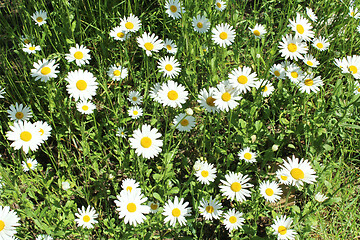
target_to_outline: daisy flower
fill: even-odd
[[[158,102],[160,102],[160,100],[158,94],[158,93],[162,86],[160,83],[156,83],[150,88],[149,95],[152,99],[153,99]]]
[[[259,89],[261,89],[261,93],[263,97],[267,97],[271,95],[274,90],[274,88],[272,84],[273,83],[271,83],[267,80],[263,81],[260,81],[259,84]]]
[[[360,79],[360,56],[356,55],[352,55],[354,56],[347,56],[345,60],[344,61],[345,65],[342,69],[343,74],[344,73],[348,73],[352,74],[355,79]]]
[[[217,90],[214,88],[210,87],[208,92],[205,88],[201,90],[198,97],[199,99],[197,100],[201,107],[206,108],[204,109],[208,112],[214,113],[212,112],[217,112],[221,111],[215,106],[215,101],[214,94],[215,94]]]
[[[286,58],[284,59],[288,59],[293,60],[304,59],[303,58],[302,54],[306,54],[308,50],[308,49],[305,43],[299,38],[293,37],[290,35],[285,35],[287,36],[283,36],[282,41],[280,44],[279,49],[280,47],[281,56]]]
[[[314,78],[314,75],[312,74],[305,76],[302,80],[298,82],[299,87],[301,92],[305,92],[309,94],[311,91],[315,93],[319,91],[321,86],[323,85],[323,81],[321,80],[321,76],[318,76]]]
[[[236,230],[242,226],[245,220],[246,219],[242,218],[243,213],[237,211],[233,209],[232,209],[225,213],[224,214],[224,220],[223,224],[224,224],[226,229],[230,232],[234,230]]]
[[[78,227],[82,226],[83,227],[89,229],[93,228],[94,227],[93,224],[96,224],[98,221],[96,219],[98,216],[98,214],[96,214],[96,210],[92,207],[89,205],[86,209],[86,211],[84,206],[82,206],[81,210],[79,207],[78,209],[78,213],[75,213],[75,217],[76,215],[77,219],[75,219],[75,223],[76,222]]]
[[[316,16],[311,8],[306,7],[306,13],[309,18],[313,21],[316,22],[317,20],[317,16]]]
[[[149,202],[148,206],[150,207],[150,212],[153,213],[157,213],[159,209],[159,203],[157,202]]]
[[[212,30],[212,40],[217,44],[222,47],[225,47],[232,44],[234,41],[236,34],[234,28],[227,23],[223,23],[216,25],[217,26],[213,29]]]
[[[344,69],[347,69],[347,62],[346,58],[341,58],[343,59],[334,59],[334,64],[342,70],[342,72],[347,71]]]
[[[207,163],[208,162],[203,162],[200,169],[197,171],[196,171],[195,175],[197,178],[197,180],[203,184],[208,185],[211,183],[209,182],[214,182],[214,181],[216,177],[216,173],[217,171],[213,164]]]
[[[223,11],[226,7],[226,2],[220,0],[216,0],[215,5],[215,9],[219,11]]]
[[[186,101],[188,97],[188,92],[186,91],[184,86],[175,82],[171,80],[167,82],[163,83],[160,90],[159,90],[157,96],[158,94],[159,102],[160,102],[165,106],[169,106],[174,108],[177,107],[181,107]]]
[[[281,64],[274,64],[270,69],[271,74],[272,74],[278,79],[284,79],[285,77],[286,72],[284,68],[283,68]]]
[[[115,200],[115,203],[118,208],[115,210],[119,211],[119,219],[124,218],[125,225],[126,224],[130,223],[128,224],[135,226],[139,224],[143,223],[146,218],[144,214],[148,214],[150,211],[150,207],[146,205],[142,205],[146,200],[147,202],[147,198],[143,196],[143,195],[139,189],[135,189],[132,191],[122,191],[117,197],[118,200]]]
[[[160,72],[163,72],[163,76],[166,77],[170,77],[171,79],[179,75],[179,74],[181,70],[179,62],[176,60],[174,56],[169,56],[171,57],[166,56],[162,58],[161,58],[158,63],[158,67]]]
[[[125,17],[122,19],[121,20],[120,24],[120,28],[124,30],[126,32],[137,32],[140,28],[142,24],[138,17],[132,14],[131,13],[129,17]]]
[[[281,184],[287,185],[291,184],[290,175],[287,170],[282,169],[278,169],[280,170],[277,170],[275,174],[276,174],[276,176]]]
[[[3,96],[6,92],[5,93],[5,88],[0,87],[0,98],[4,98],[4,96]]]
[[[32,16],[32,18],[38,26],[40,26],[44,24],[46,24],[47,14],[45,11],[41,10],[40,11],[36,11]]]
[[[193,168],[195,171],[199,171],[201,169],[203,162],[201,159],[203,158],[200,158],[200,160],[198,160],[194,163]]]
[[[135,149],[135,153],[139,156],[141,155],[143,157],[148,159],[151,158],[156,157],[162,150],[161,148],[163,144],[163,141],[159,139],[161,135],[156,128],[151,129],[151,126],[146,124],[142,126],[141,131],[140,129],[136,129],[133,134],[133,137],[129,138],[130,144],[133,149]]]
[[[76,107],[79,112],[83,114],[91,114],[94,112],[92,111],[96,109],[96,105],[91,102],[87,100],[83,100],[81,101],[80,101],[76,103]]]
[[[128,32],[122,28],[118,26],[116,27],[115,27],[110,31],[109,35],[115,39],[115,40],[120,41],[124,41],[130,37],[131,35],[132,34]]]
[[[136,180],[129,178],[125,179],[122,182],[121,189],[122,187],[123,191],[128,191],[130,192],[134,190],[142,190],[139,188],[139,184]]]
[[[20,226],[19,219],[20,221],[20,219],[15,211],[11,210],[9,206],[0,206],[0,239],[11,239],[17,232],[16,227]]]
[[[132,119],[137,119],[143,115],[143,111],[142,108],[141,108],[137,106],[132,106],[134,107],[130,107],[129,111],[128,109],[128,114],[130,115]]]
[[[70,98],[73,97],[76,102],[78,99],[83,100],[91,99],[92,97],[96,95],[96,91],[98,87],[98,83],[96,82],[96,78],[94,77],[92,73],[86,70],[79,69],[68,73],[68,77],[64,79],[68,82],[67,89],[68,94],[70,94]]]
[[[289,176],[289,181],[291,181],[291,185],[296,186],[298,187],[303,185],[305,181],[305,183],[313,184],[316,180],[316,173],[312,168],[310,164],[307,160],[302,159],[300,160],[293,155],[291,159],[290,157],[287,158],[288,162],[284,160],[282,168],[287,171],[287,172]]]
[[[276,182],[265,181],[267,182],[262,182],[259,187],[261,195],[268,201],[272,203],[276,202],[280,199],[283,192]]]
[[[31,170],[35,170],[38,163],[36,159],[28,158],[27,157],[26,161],[22,161],[22,163],[23,171],[26,172],[30,170],[31,168]]]
[[[25,44],[23,48],[21,49],[25,52],[29,54],[34,53],[36,53],[36,51],[40,51],[41,50],[40,46],[32,45],[34,44],[28,43],[30,44]]]
[[[183,8],[178,0],[168,0],[165,5],[166,13],[171,17],[174,19],[182,18],[181,17],[181,13],[184,13],[185,11],[184,6]]]
[[[173,202],[169,199],[167,203],[165,203],[163,212],[162,214],[167,217],[164,219],[164,223],[170,222],[170,226],[175,226],[176,222],[179,222],[180,225],[186,225],[186,216],[190,216],[191,208],[186,206],[190,205],[189,204],[188,202],[184,202],[184,200],[182,197],[179,202],[179,200],[177,196],[176,195]]]
[[[146,51],[146,55],[149,56],[151,56],[153,52],[157,52],[163,48],[164,46],[163,41],[160,39],[153,33],[151,35],[145,32],[144,32],[141,37],[138,37],[137,39],[138,45]]]
[[[8,140],[12,141],[14,142],[10,145],[16,150],[22,148],[25,153],[28,153],[29,149],[33,151],[37,150],[38,146],[42,143],[40,133],[35,126],[35,125],[29,122],[25,121],[16,121],[18,122],[14,122],[14,126],[10,126],[11,131],[8,131],[6,135],[7,135]]]
[[[126,137],[126,135],[125,131],[123,127],[119,127],[117,131],[116,136],[118,136],[124,138]]]
[[[296,84],[303,79],[304,75],[302,70],[297,65],[293,64],[289,66],[286,72],[287,77],[291,80],[291,82]]]
[[[247,147],[243,149],[238,153],[238,156],[240,159],[245,161],[246,162],[251,163],[255,163],[256,161],[257,154],[253,152],[251,152],[249,147]]]
[[[315,67],[316,67],[320,64],[319,61],[315,60],[317,59],[315,58],[310,54],[306,54],[304,57],[303,62],[307,65],[314,68]]]
[[[45,235],[41,234],[43,235],[38,235],[36,238],[36,240],[53,240],[53,238],[52,237],[48,235]]]
[[[251,87],[255,87],[256,85],[255,81],[257,80],[257,75],[254,71],[253,73],[250,67],[245,66],[242,68],[240,67],[231,71],[228,76],[229,81],[232,87],[236,88],[240,93],[246,93],[246,92],[251,90]]]
[[[311,41],[313,42],[312,45],[317,49],[321,51],[323,51],[327,50],[330,45],[330,44],[327,39],[324,38],[320,36],[319,38],[315,38]]]
[[[128,75],[128,69],[119,65],[118,67],[115,63],[114,65],[110,66],[107,72],[108,76],[114,80],[118,81],[122,79],[125,79]]]
[[[227,199],[232,200],[234,200],[242,202],[246,200],[246,197],[250,197],[251,195],[250,191],[246,188],[252,187],[253,185],[249,183],[247,183],[250,179],[247,175],[243,175],[239,173],[230,172],[224,176],[226,180],[220,180],[223,184],[224,185],[220,185],[220,189],[223,193],[222,195],[227,197]]]
[[[360,17],[360,10],[359,12],[358,8],[354,8],[354,6],[350,6],[349,9],[349,16],[355,18],[355,19],[359,19]]]
[[[192,25],[193,25],[195,31],[201,33],[205,33],[209,30],[210,26],[210,22],[209,21],[205,16],[198,15],[195,17],[193,17]]]
[[[289,239],[294,240],[297,233],[292,229],[290,229],[290,225],[291,225],[293,221],[291,218],[287,218],[286,216],[276,216],[275,221],[275,223],[271,225],[275,232],[274,231],[273,235],[277,235],[278,239],[279,240],[285,240]]]
[[[89,60],[91,59],[89,52],[91,51],[82,45],[78,46],[80,45],[76,44],[76,47],[71,47],[69,51],[70,53],[65,55],[66,60],[70,63],[71,62],[75,61],[75,63],[79,66],[86,64],[89,64]]]
[[[329,198],[325,195],[319,192],[314,196],[314,198],[316,201],[321,203],[328,199]]]
[[[35,80],[39,80],[39,79],[44,82],[46,82],[52,78],[56,78],[59,71],[55,69],[57,68],[59,64],[55,64],[55,60],[50,60],[42,59],[44,60],[40,60],[36,63],[35,61],[33,65],[34,69],[31,69],[31,76],[36,78],[35,79]]]
[[[223,212],[221,209],[222,208],[222,204],[211,196],[209,200],[205,200],[203,197],[201,201],[200,202],[199,211],[202,216],[207,220],[219,219]]]
[[[181,113],[175,117],[173,121],[174,126],[180,131],[184,131],[189,132],[195,125],[195,118],[184,113]]]
[[[131,103],[133,105],[140,105],[142,102],[143,97],[142,97],[138,91],[130,91],[128,99]]]
[[[52,127],[46,122],[40,121],[38,121],[34,123],[35,126],[40,133],[40,137],[42,142],[46,141],[50,136],[51,134]]]
[[[167,51],[167,52],[171,54],[175,54],[177,51],[177,47],[173,40],[169,39],[165,39],[164,43],[164,47]]]
[[[25,121],[29,120],[32,116],[31,109],[25,105],[21,104],[15,103],[15,105],[11,105],[9,110],[7,110],[8,116],[12,121],[18,121],[20,120]]]
[[[260,24],[257,24],[253,27],[255,28],[249,28],[249,29],[253,34],[255,37],[256,38],[262,38],[263,35],[267,33],[267,32],[264,26]]]
[[[355,95],[360,94],[360,82],[356,81],[355,80],[354,86],[355,84],[354,94],[357,94]]]
[[[239,103],[238,104],[237,100],[241,100],[241,96],[238,96],[238,91],[231,86],[230,85],[228,81],[223,81],[218,84],[213,97],[215,99],[214,103],[217,108],[222,111],[226,111],[226,112],[237,107]]]
[[[290,26],[292,30],[295,31],[295,38],[299,37],[300,38],[306,41],[310,41],[310,39],[314,37],[314,32],[311,30],[312,28],[311,24],[309,23],[307,19],[303,17],[302,17],[298,12],[295,20],[288,20],[290,21],[289,28]]]

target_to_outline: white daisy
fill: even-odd
[[[11,239],[17,232],[16,227],[20,226],[19,219],[20,221],[20,219],[15,211],[11,210],[9,206],[0,206],[0,239]]]
[[[315,67],[316,67],[320,64],[319,61],[315,60],[317,59],[315,58],[310,54],[306,54],[304,57],[303,62],[307,65],[314,68]]]
[[[317,49],[321,51],[323,51],[327,50],[330,45],[330,44],[327,39],[324,38],[320,36],[319,38],[315,38],[311,41],[313,42],[312,45]]]
[[[208,162],[203,162],[200,169],[197,172],[196,170],[195,176],[196,176],[198,181],[206,185],[209,185],[211,181],[213,183],[216,177],[216,173],[217,171],[213,164],[207,163]]]
[[[234,209],[232,209],[225,213],[224,214],[224,220],[223,224],[224,224],[226,229],[230,232],[234,230],[236,230],[242,226],[245,220],[246,219],[242,218],[243,213],[239,212]]]
[[[217,108],[222,111],[226,111],[226,112],[237,107],[239,103],[238,104],[237,100],[241,100],[241,96],[238,96],[238,91],[230,85],[228,81],[223,81],[218,84],[216,89],[215,90],[213,98],[215,99],[214,103]]]
[[[286,72],[287,77],[291,80],[291,82],[296,84],[303,79],[304,75],[302,70],[297,65],[293,64],[291,64],[288,68]]]
[[[201,33],[205,33],[209,30],[210,26],[210,22],[209,21],[206,17],[201,15],[197,15],[196,17],[193,17],[192,25],[193,25],[195,31]]]
[[[36,23],[39,26],[44,25],[42,24],[46,24],[47,14],[45,11],[41,10],[40,11],[36,11],[32,16],[32,18]]]
[[[171,57],[166,56],[162,58],[161,58],[158,63],[158,67],[160,72],[163,72],[163,76],[166,77],[170,77],[171,79],[179,75],[179,74],[181,70],[179,62],[176,60],[174,56],[169,56]]]
[[[36,240],[53,240],[53,238],[51,236],[42,234],[40,236],[39,234],[36,238]]]
[[[159,99],[158,93],[162,86],[160,83],[155,83],[151,88],[149,92],[149,96],[153,99],[158,102],[160,102],[160,97]]]
[[[124,138],[126,137],[126,133],[123,127],[119,127],[117,131],[116,136],[118,136]]]
[[[344,61],[345,66],[342,68],[342,72],[344,73],[348,73],[352,74],[355,79],[360,79],[360,56],[358,55],[355,55],[351,56],[347,56],[345,60]]]
[[[159,90],[157,96],[158,94],[159,102],[160,102],[165,106],[169,106],[174,108],[176,107],[180,107],[185,103],[188,98],[188,92],[186,91],[184,86],[175,82],[171,80],[167,82],[163,83],[160,90]]]
[[[59,71],[55,69],[57,68],[59,64],[55,64],[55,60],[50,60],[42,59],[44,60],[40,60],[36,63],[35,61],[33,65],[34,69],[31,69],[31,76],[36,78],[35,79],[35,80],[39,80],[39,79],[44,82],[46,82],[52,78],[57,78],[57,73],[59,73]]]
[[[243,149],[238,153],[238,157],[242,160],[243,160],[248,163],[255,163],[256,161],[257,154],[256,153],[251,151],[249,147],[247,147]]]
[[[360,17],[360,13],[359,9],[354,7],[355,6],[349,6],[349,16],[355,18],[355,19],[359,19]]]
[[[52,127],[46,122],[40,121],[38,121],[34,123],[35,126],[40,133],[40,137],[42,142],[46,141],[50,136],[51,134]]]
[[[251,90],[251,87],[255,87],[256,85],[255,81],[257,80],[257,75],[254,71],[253,73],[250,67],[245,66],[242,68],[240,67],[231,71],[228,76],[231,86],[235,88],[241,93],[246,93],[246,92]]]
[[[132,106],[134,107],[130,107],[128,111],[128,113],[131,117],[132,119],[136,119],[140,118],[143,114],[143,112],[142,108],[141,108],[137,106]]]
[[[347,62],[346,58],[342,58],[340,59],[334,59],[334,64],[342,70],[342,72],[345,72],[347,68]]]
[[[184,131],[189,132],[195,125],[195,118],[192,116],[188,116],[188,115],[184,113],[181,113],[175,117],[173,121],[174,126],[180,131]]]
[[[324,85],[323,84],[323,81],[321,80],[321,76],[318,76],[314,78],[314,75],[312,74],[308,74],[310,75],[305,76],[302,80],[298,82],[299,87],[301,92],[305,92],[309,94],[311,91],[315,93],[319,91],[320,91],[320,86]]]
[[[96,109],[96,105],[91,102],[87,100],[83,100],[81,101],[80,101],[76,103],[76,107],[79,112],[83,114],[91,114],[94,112],[92,111]]]
[[[115,65],[110,66],[108,72],[107,71],[108,76],[114,80],[118,81],[122,79],[125,79],[128,75],[128,69],[119,65],[113,64]]]
[[[153,213],[157,213],[159,209],[159,203],[157,202],[149,202],[148,205],[150,208],[150,212]]]
[[[184,200],[182,197],[179,202],[179,200],[177,196],[176,195],[173,202],[169,199],[167,203],[166,202],[163,208],[164,209],[162,214],[167,217],[164,219],[164,223],[170,222],[170,226],[175,226],[176,222],[179,222],[180,225],[186,225],[186,216],[190,216],[191,208],[186,206],[190,205],[189,204],[188,202],[184,202]]]
[[[314,36],[314,32],[311,30],[312,28],[311,24],[309,23],[307,19],[303,17],[302,17],[298,12],[295,20],[289,20],[290,22],[289,27],[291,27],[294,32],[295,30],[295,38],[298,37],[306,41],[310,41]]]
[[[76,215],[77,219],[75,219],[75,223],[76,222],[78,227],[82,227],[81,226],[85,228],[90,229],[94,227],[93,225],[97,223],[98,222],[96,219],[98,216],[95,209],[89,205],[86,209],[86,211],[84,206],[82,206],[81,210],[79,207],[78,209],[78,213],[75,213],[75,217]]]
[[[219,11],[223,11],[226,7],[226,2],[220,0],[216,0],[215,5],[215,9]]]
[[[164,43],[164,47],[167,51],[167,52],[171,54],[175,54],[177,51],[177,47],[173,40],[169,39],[165,39]]]
[[[147,56],[151,56],[153,52],[157,52],[163,48],[164,46],[163,41],[160,39],[153,33],[151,35],[145,32],[144,32],[141,37],[138,37],[137,39],[138,45],[146,51]]]
[[[278,239],[279,240],[295,240],[295,236],[297,233],[292,229],[290,229],[290,227],[293,221],[291,218],[287,218],[286,216],[276,216],[275,221],[275,223],[271,225],[275,232],[274,231],[273,235],[277,235]]]
[[[317,17],[311,8],[306,7],[306,13],[307,15],[311,20],[315,22],[317,21]]]
[[[262,38],[264,34],[268,33],[267,32],[264,26],[260,24],[257,24],[253,27],[255,28],[249,28],[249,29],[253,34],[255,37],[256,38]]]
[[[0,87],[0,98],[4,98],[4,96],[3,96],[6,92],[5,93],[5,88]]]
[[[271,95],[274,90],[274,88],[272,84],[272,83],[267,80],[263,81],[264,80],[260,80],[259,83],[259,89],[261,89],[261,93],[263,97],[267,97]]]
[[[18,121],[20,120],[25,121],[29,120],[32,116],[31,109],[25,105],[21,104],[15,103],[15,105],[11,105],[9,110],[7,110],[8,116],[12,121]]]
[[[205,200],[203,197],[201,201],[200,202],[199,211],[202,216],[207,220],[219,219],[223,212],[222,209],[221,211],[222,206],[221,202],[217,201],[217,200],[212,198],[212,196],[211,195],[209,200]]]
[[[246,197],[250,197],[251,195],[250,191],[246,188],[252,187],[253,185],[249,183],[247,183],[250,179],[247,175],[243,175],[239,173],[230,172],[224,176],[226,180],[220,180],[224,185],[219,186],[221,191],[223,194],[222,195],[227,197],[227,199],[234,200],[242,202],[246,200]]]
[[[185,11],[184,7],[182,7],[179,1],[180,0],[168,0],[165,4],[166,13],[171,17],[174,19],[182,18],[181,17],[181,13],[184,13]]]
[[[315,175],[316,173],[311,167],[310,163],[306,160],[302,159],[300,160],[293,155],[291,159],[290,157],[287,158],[288,162],[284,160],[282,168],[288,172],[289,177],[289,181],[291,181],[291,185],[297,186],[297,187],[301,186],[305,183],[313,184],[316,180],[317,176]]]
[[[163,141],[160,139],[161,135],[156,128],[151,129],[151,126],[146,124],[142,126],[141,131],[140,129],[136,129],[133,134],[133,137],[129,138],[130,144],[133,149],[135,149],[135,152],[139,157],[140,155],[147,159],[155,157],[162,151],[161,147],[163,146]]]
[[[42,141],[41,140],[40,132],[37,129],[34,124],[31,123],[26,121],[16,121],[18,122],[14,122],[14,126],[10,126],[11,131],[8,131],[6,135],[7,135],[8,140],[12,141],[14,142],[10,145],[16,150],[22,148],[25,153],[28,153],[29,149],[33,151],[37,150]]]
[[[217,112],[221,111],[215,106],[215,101],[214,94],[215,94],[217,90],[214,88],[210,87],[208,92],[205,88],[201,90],[198,97],[199,99],[197,100],[201,107],[205,108],[207,112]]]
[[[118,200],[115,200],[115,203],[118,208],[115,210],[119,211],[119,219],[124,218],[125,225],[126,224],[130,223],[128,224],[135,226],[139,224],[143,223],[146,218],[144,214],[148,214],[150,211],[150,207],[146,205],[142,205],[146,200],[147,202],[147,198],[143,196],[143,195],[139,189],[135,189],[132,191],[122,191],[117,197]]]
[[[212,30],[212,40],[217,44],[222,47],[225,47],[232,44],[234,41],[236,34],[234,28],[227,23],[223,23],[216,25],[217,26],[213,29]]]
[[[303,58],[302,54],[306,54],[308,50],[307,46],[306,45],[300,38],[294,37],[288,34],[289,35],[283,36],[283,37],[279,47],[280,48],[281,56],[286,58],[284,59],[288,59],[293,60],[304,59]]]
[[[31,168],[31,170],[35,170],[38,163],[36,159],[28,158],[27,157],[26,161],[22,161],[22,163],[23,171],[26,172],[30,170]]]
[[[68,77],[64,79],[68,82],[67,89],[68,94],[70,94],[70,98],[73,96],[76,102],[78,99],[83,100],[91,99],[92,97],[96,95],[96,91],[98,87],[98,83],[96,82],[96,78],[94,77],[92,73],[86,70],[79,69],[68,73]]]
[[[126,31],[122,28],[118,26],[116,27],[115,27],[111,30],[109,34],[110,34],[110,36],[114,38],[116,40],[120,41],[124,41],[130,37],[131,35],[131,33]]]
[[[141,22],[138,17],[132,14],[131,13],[129,17],[123,17],[125,18],[121,19],[120,26],[125,32],[137,32],[141,27]]]
[[[122,187],[123,191],[130,191],[130,192],[134,190],[141,190],[139,186],[139,184],[136,180],[129,178],[125,179],[122,182],[121,189]]]
[[[280,170],[277,170],[275,174],[276,174],[276,176],[282,185],[283,184],[287,185],[291,184],[290,175],[287,170],[282,169],[278,169]]]
[[[259,187],[261,195],[268,201],[272,203],[276,202],[281,199],[281,196],[283,192],[276,182],[275,182],[265,181],[267,182],[262,182]]]
[[[65,55],[66,60],[70,63],[71,62],[75,61],[75,63],[79,66],[86,64],[89,64],[89,60],[91,60],[91,59],[89,52],[91,51],[82,45],[80,47],[77,43],[76,46],[77,47],[71,47],[69,51],[70,53]]]
[[[319,192],[314,196],[314,198],[316,201],[321,203],[328,199],[329,198],[325,195]]]
[[[203,158],[201,157],[199,158],[198,159],[195,163],[194,162],[193,168],[195,171],[199,171],[201,169],[203,162]]]
[[[142,102],[143,97],[142,97],[138,91],[130,91],[129,94],[128,100],[130,101],[132,105],[140,105]]]
[[[25,44],[23,48],[21,49],[25,52],[29,54],[34,53],[36,53],[36,51],[40,51],[41,50],[40,46],[32,45],[34,44],[28,43],[30,44]]]
[[[270,69],[271,74],[272,74],[278,79],[284,79],[285,77],[286,72],[284,68],[283,68],[281,64],[274,64]]]

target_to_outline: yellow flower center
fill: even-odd
[[[129,185],[126,189],[126,191],[130,191],[131,192],[132,191],[132,187],[130,186]]]
[[[145,49],[149,51],[153,50],[154,46],[152,43],[148,42],[144,44],[144,47],[147,48]]]
[[[30,141],[32,139],[32,135],[31,133],[27,131],[23,131],[20,135],[20,139],[26,142]]]
[[[205,210],[209,213],[210,213],[210,214],[214,212],[214,208],[211,206],[207,206]]]
[[[136,115],[134,116],[138,115],[138,111],[134,110],[136,111],[133,111],[133,115]]]
[[[306,64],[310,66],[313,66],[313,62],[309,61],[307,61]]]
[[[153,204],[153,202],[150,206],[152,210],[156,210],[158,207],[158,205],[157,204]]]
[[[203,23],[199,22],[198,21],[197,26],[198,28],[202,28],[203,27]]]
[[[242,84],[246,84],[248,82],[248,78],[246,76],[242,75],[237,78],[238,83]]]
[[[305,33],[304,32],[304,27],[302,25],[298,24],[296,27],[297,32],[301,34]]]
[[[293,178],[297,180],[305,178],[304,177],[304,173],[301,169],[297,168],[293,168],[290,172],[290,173]]]
[[[280,72],[276,70],[274,73],[275,76],[278,77],[280,76]]]
[[[41,137],[44,133],[44,130],[42,129],[39,130],[39,132],[41,133]]]
[[[83,218],[84,223],[85,222],[89,222],[90,221],[90,217],[87,215],[86,214]]]
[[[178,99],[178,93],[176,91],[172,90],[170,91],[169,91],[167,95],[170,100],[174,100]]]
[[[297,78],[298,77],[298,73],[294,71],[290,73],[292,74],[291,75],[293,78]]]
[[[0,232],[4,229],[5,225],[4,221],[0,220]]]
[[[113,75],[116,76],[120,76],[121,73],[120,70],[115,70],[114,72],[113,70]]]
[[[31,46],[33,47],[29,47],[29,50],[33,51],[34,49],[35,51],[35,47]]]
[[[208,171],[204,170],[201,172],[201,174],[204,178],[208,177],[209,173]]]
[[[173,5],[171,5],[170,8],[171,12],[175,13],[177,11],[177,7]]]
[[[81,51],[77,51],[76,53],[75,51],[74,57],[77,59],[82,59],[83,57],[83,53]]]
[[[351,65],[350,67],[349,65],[349,70],[352,74],[356,74],[358,71],[357,67],[353,65]]]
[[[353,18],[355,14],[356,13],[352,12],[350,14]]]
[[[43,20],[43,18],[41,17],[37,17],[36,20],[38,22],[42,22]]]
[[[288,47],[287,47],[290,52],[295,52],[297,50],[297,46],[293,43],[288,44]]]
[[[228,34],[225,32],[221,32],[219,36],[220,38],[220,39],[224,40],[228,38]]]
[[[262,90],[263,92],[267,92],[268,91],[268,87],[266,86],[264,86]]]
[[[311,79],[306,79],[304,82],[305,85],[308,86],[312,86],[313,84],[313,80]]]
[[[172,48],[170,45],[167,45],[166,48],[170,51]]]
[[[282,226],[279,226],[278,231],[281,235],[285,235],[287,231],[286,227]]]
[[[221,8],[222,4],[221,6],[221,3],[217,2],[216,4],[218,8]]]
[[[358,88],[358,92],[360,92],[360,88]]]
[[[48,75],[51,71],[52,70],[48,67],[43,67],[41,70],[41,74],[46,75]]]
[[[18,119],[22,119],[24,116],[25,115],[21,112],[17,112],[15,115],[16,118]]]
[[[240,183],[238,182],[234,182],[233,184],[232,182],[230,189],[231,187],[231,190],[235,192],[239,192],[242,188]]]
[[[134,101],[137,101],[137,97],[133,96],[135,97],[132,97],[133,102]]]
[[[126,28],[129,29],[133,29],[134,28],[134,24],[130,22],[127,22],[125,25]]]
[[[265,191],[265,192],[268,196],[272,196],[274,193],[274,192],[271,188],[267,188]]]
[[[229,219],[229,222],[233,224],[237,222],[237,218],[235,216],[231,216]]]
[[[321,49],[323,48],[323,44],[321,43],[317,43],[316,46]]]
[[[183,121],[182,119],[180,123],[183,127],[184,125],[184,127],[189,125],[189,121],[187,119],[183,119]]]
[[[118,32],[117,35],[117,37],[122,38],[126,35],[122,32]]]
[[[285,181],[286,181],[288,177],[283,175],[281,175],[280,178]]]
[[[226,102],[231,100],[231,96],[230,93],[226,92],[224,93],[223,93],[221,97],[223,101],[225,101]]]
[[[253,32],[255,36],[260,36],[260,32],[258,30],[254,30]]]
[[[32,166],[32,164],[28,162],[27,163],[28,168],[31,168]]]
[[[127,210],[130,212],[135,212],[136,210],[136,205],[133,203],[129,203],[127,206]]]
[[[250,153],[245,153],[244,156],[245,159],[250,160],[252,158],[252,154]]]
[[[77,89],[81,91],[85,90],[87,88],[87,84],[86,81],[82,80],[78,80],[76,84]]]
[[[149,148],[152,144],[152,140],[148,137],[143,137],[140,142],[141,146],[145,148]]]
[[[165,68],[167,71],[171,71],[173,68],[174,67],[170,64],[167,64],[165,67]]]
[[[86,105],[83,105],[82,108],[85,112],[86,111],[90,108]]]
[[[214,107],[215,106],[215,102],[214,104],[215,99],[214,98],[210,96],[210,98],[209,96],[206,100],[206,103],[210,106]]]
[[[172,211],[172,215],[175,217],[179,217],[181,213],[181,212],[178,208],[174,208]]]

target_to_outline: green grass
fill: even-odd
[[[224,13],[216,11],[212,1],[182,1],[186,10],[181,19],[174,20],[165,13],[164,1],[48,1],[19,1],[0,5],[1,16],[0,86],[6,89],[5,99],[0,99],[1,136],[0,151],[2,158],[0,173],[3,183],[0,204],[15,210],[21,219],[17,237],[21,239],[33,239],[40,234],[47,234],[59,239],[274,239],[272,224],[276,216],[283,213],[294,219],[293,229],[298,232],[299,239],[354,239],[360,236],[359,206],[359,95],[354,95],[354,78],[349,74],[342,74],[332,61],[337,58],[359,54],[360,34],[355,30],[360,21],[348,16],[348,5],[339,1],[229,1]],[[278,47],[283,35],[293,32],[287,26],[299,11],[305,15],[305,7],[311,7],[318,17],[317,23],[311,23],[316,36],[325,36],[332,43],[327,51],[321,52],[311,47],[310,52],[321,63],[314,71],[315,75],[321,75],[324,85],[318,93],[304,94],[288,79],[276,80],[269,71],[270,67],[284,60],[280,55]],[[134,178],[139,182],[143,193],[150,200],[157,200],[162,206],[175,196],[185,198],[193,210],[185,226],[170,227],[163,223],[164,216],[160,213],[148,215],[144,223],[136,227],[125,224],[116,211],[114,201],[121,190],[121,181],[126,178]],[[179,48],[176,57],[181,64],[181,74],[174,80],[186,87],[190,97],[182,109],[165,107],[149,98],[149,90],[154,83],[167,81],[157,69],[157,58],[167,55],[164,50],[149,58],[138,45],[135,39],[144,31],[154,33],[162,39],[169,38],[174,40]],[[226,80],[230,71],[239,66],[249,66],[261,79],[269,79],[275,87],[274,93],[267,99],[254,89],[243,95],[238,107],[227,113],[209,114],[201,108],[197,102],[199,91],[203,88],[215,87],[220,81]],[[282,160],[293,155],[309,160],[318,176],[316,183],[300,189],[292,188],[289,206],[282,204],[269,205],[259,193],[258,186],[265,179],[275,180],[274,173]],[[79,68],[73,63],[68,63],[64,56],[75,43],[82,44],[92,51],[90,64],[80,67],[94,73],[100,86],[93,100],[98,109],[91,115],[83,115],[76,110],[74,99],[70,99],[66,89],[66,73]],[[6,136],[12,124],[7,115],[9,107],[17,102],[29,106],[33,114],[32,122],[44,120],[52,127],[51,137],[36,151],[25,155],[22,151],[13,149]],[[226,210],[233,208],[244,213],[245,222],[242,229],[229,234],[219,220],[205,221],[197,210],[201,197],[217,196]],[[127,140],[134,130],[148,123],[161,132],[164,143],[159,157],[149,160],[137,156]],[[193,31],[191,18],[200,13],[207,15],[213,27],[217,24],[227,22],[236,29],[236,41],[230,46],[222,49],[211,40],[211,31],[202,36]],[[228,170],[250,175],[253,187],[250,198],[242,203],[227,200],[221,194],[218,186]],[[110,29],[121,24],[119,19],[132,13],[139,17],[143,27],[126,42],[115,42],[109,35]],[[55,59],[60,66],[58,77],[45,83],[34,80],[30,75],[34,62],[44,58]],[[203,158],[217,167],[217,179],[206,187],[197,181],[192,167],[197,158]],[[88,205],[95,207],[99,217],[94,229],[87,230],[76,226],[74,219],[78,208]],[[193,109],[197,124],[189,133],[173,130],[172,122],[175,116],[189,107]],[[143,105],[144,116],[137,120],[131,119],[127,113],[130,103],[126,98],[131,90],[139,91],[144,97]],[[129,77],[119,82],[111,80],[107,75],[108,67],[117,63],[129,69]],[[248,145],[259,154],[256,164],[247,164],[238,160],[237,152]],[[32,56],[22,51],[21,35],[31,36],[35,44],[40,45],[43,50]],[[259,22],[266,26],[268,34],[261,40],[254,39],[249,29]],[[48,13],[47,25],[36,26],[30,15],[41,9]],[[37,170],[24,173],[21,163],[27,157],[34,157],[39,163]],[[313,198],[317,192],[327,193],[329,200],[320,205]],[[116,137],[117,127],[126,127],[127,138]],[[60,186],[63,181],[71,182],[71,189],[65,192]],[[330,26],[322,23],[331,17],[335,18]],[[274,144],[279,145],[279,151],[271,151]],[[301,61],[297,61],[305,71],[305,66]],[[207,45],[207,52],[201,49]]]

